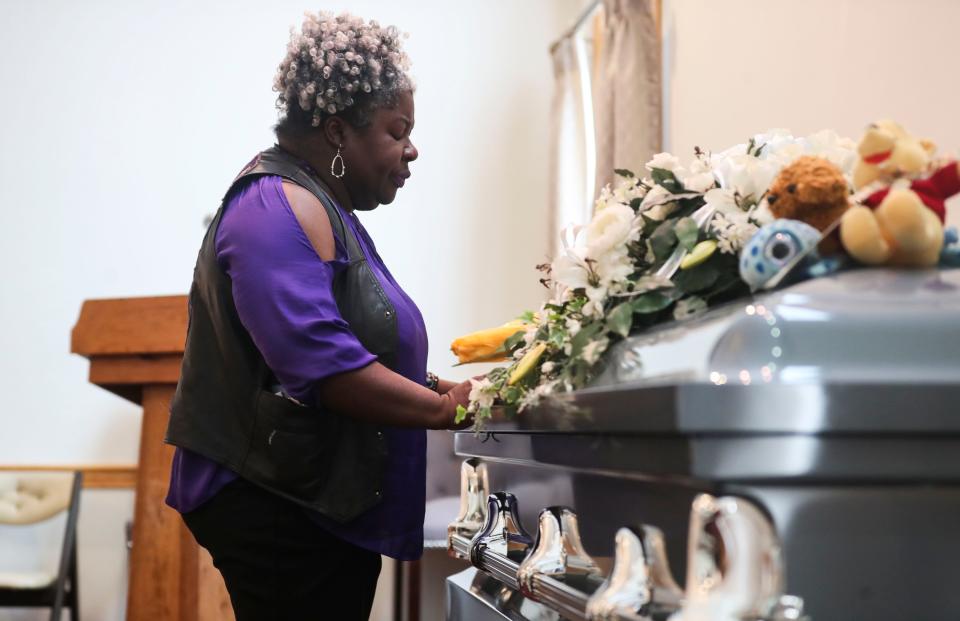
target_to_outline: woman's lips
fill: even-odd
[[[394,184],[398,188],[403,188],[405,181],[410,175],[409,171],[405,173],[399,173],[392,175],[392,180]]]

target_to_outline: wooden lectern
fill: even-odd
[[[177,513],[164,504],[174,448],[163,443],[169,407],[179,376],[187,325],[187,296],[169,296],[144,298],[89,300],[83,304],[78,322],[73,328],[71,351],[89,358],[91,382],[143,407],[126,619],[133,621],[217,621],[234,618],[221,576],[213,567],[208,552],[198,547]]]

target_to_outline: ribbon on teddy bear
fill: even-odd
[[[945,200],[960,192],[960,171],[956,162],[951,163],[938,169],[934,174],[927,178],[914,180],[910,184],[910,189],[915,192],[924,204],[935,213],[941,222],[945,222],[946,211]],[[873,209],[877,208],[890,191],[890,187],[885,187],[870,194],[862,200],[862,204]]]

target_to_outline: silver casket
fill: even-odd
[[[447,579],[447,619],[669,619],[683,621],[810,618],[819,621],[946,620],[960,618],[960,595],[954,563],[960,560],[960,283],[960,270],[904,271],[868,269],[812,280],[628,338],[610,351],[601,377],[569,399],[489,426],[486,433],[457,432],[454,447],[463,460],[461,513],[450,527],[450,552],[472,565]]]

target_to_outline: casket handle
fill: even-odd
[[[748,618],[774,621],[802,619],[803,599],[784,594],[785,572],[781,546],[772,523],[760,509],[750,501],[736,497],[715,497],[708,494],[699,494],[692,504],[688,545],[687,576],[683,606],[669,621],[737,621]]]
[[[663,533],[658,528],[648,525],[622,527],[616,534],[614,565],[609,577],[587,602],[586,615],[590,621],[610,621],[632,615],[643,620],[677,611],[683,598],[683,592],[674,579],[668,563]]]

